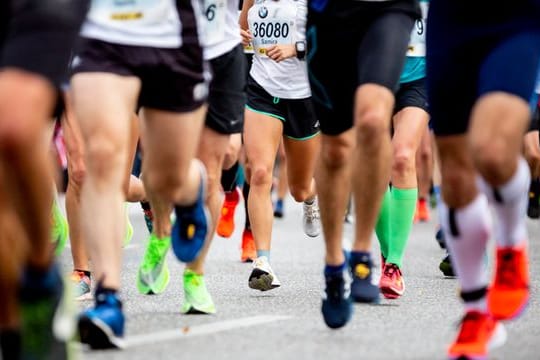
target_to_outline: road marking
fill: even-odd
[[[211,334],[230,330],[284,320],[290,319],[292,316],[280,316],[262,315],[260,316],[256,316],[205,324],[174,329],[154,333],[134,335],[126,338],[125,343],[126,348],[141,346],[155,343],[181,339],[186,338]]]

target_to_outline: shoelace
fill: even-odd
[[[474,342],[478,337],[481,332],[481,327],[485,327],[485,324],[483,324],[484,315],[478,312],[468,312],[465,316],[461,322],[461,330],[458,336],[457,343],[467,343]]]
[[[399,268],[394,264],[387,264],[389,265],[385,266],[384,273],[385,275],[390,277],[391,278],[392,278],[398,275],[400,272]]]

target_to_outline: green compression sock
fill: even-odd
[[[391,239],[389,243],[389,251],[387,259],[387,263],[391,263],[396,265],[401,268],[405,248],[409,238],[412,226],[416,205],[418,193],[418,188],[406,189],[401,189],[393,187],[391,194],[391,208],[392,216],[390,221],[391,235]]]
[[[390,187],[388,187],[384,195],[382,202],[381,207],[375,229],[376,234],[379,241],[382,256],[386,259],[389,254],[389,244],[391,232],[390,224],[391,210],[391,196],[392,198]]]

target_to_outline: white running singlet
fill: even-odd
[[[211,60],[228,52],[241,43],[240,29],[238,21],[238,12],[239,0],[204,0],[203,11],[203,19],[205,20],[204,31],[204,59]]]

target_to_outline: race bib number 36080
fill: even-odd
[[[296,27],[295,21],[296,9],[288,6],[284,6],[280,7],[269,4],[263,3],[252,8],[248,17],[250,30],[253,36],[253,45],[255,54],[262,56],[266,56],[266,49],[274,45],[283,44],[292,44]]]

